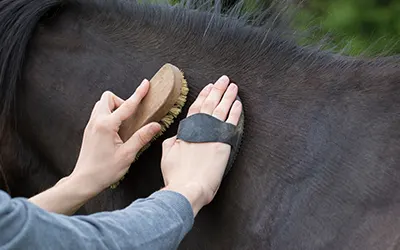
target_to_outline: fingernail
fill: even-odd
[[[235,106],[239,108],[242,104],[241,103],[239,100],[236,100],[234,103]]]
[[[233,82],[232,84],[230,84],[229,89],[230,91],[234,91],[238,88],[237,87]]]
[[[222,81],[228,81],[229,80],[228,76],[224,75],[222,75],[219,80]]]
[[[141,85],[143,85],[149,81],[145,78],[142,82]]]

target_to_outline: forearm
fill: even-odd
[[[90,199],[95,196],[98,192],[93,189],[89,189],[85,184],[85,183],[76,178],[67,177],[62,179],[54,186],[49,189],[34,196],[29,199],[29,201],[47,211],[66,215],[72,215],[83,205]]]
[[[0,231],[5,233],[0,234],[0,248],[13,249],[25,248],[27,243],[34,249],[141,249],[173,249],[177,248],[182,239],[191,228],[194,219],[192,209],[189,202],[180,194],[167,191],[159,191],[148,198],[137,200],[125,209],[112,212],[104,212],[86,216],[67,216],[49,213],[34,205],[21,199],[10,200],[4,201],[0,196]]]

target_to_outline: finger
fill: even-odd
[[[124,103],[124,100],[115,95],[114,93],[110,91],[107,91],[103,93],[102,97],[105,96],[103,97],[107,100],[108,108],[107,113],[111,113],[112,112],[119,107]]]
[[[190,107],[188,111],[187,117],[188,117],[196,113],[199,113],[203,103],[209,94],[212,88],[213,84],[208,84],[207,86],[203,88],[196,99]]]
[[[114,94],[112,99],[113,103],[112,106],[113,104],[113,108],[110,110],[114,111],[122,105],[125,101],[119,97]]]
[[[133,94],[112,113],[112,118],[116,123],[120,124],[129,117],[134,114],[139,104],[146,95],[149,89],[149,81],[146,79],[142,81],[142,82]]]
[[[132,156],[133,158],[138,153],[140,149],[144,147],[147,143],[149,143],[152,139],[161,129],[161,125],[155,122],[154,122],[144,126],[141,128],[128,139],[121,147],[124,154],[127,154]]]
[[[229,83],[229,79],[228,77],[224,75],[224,76],[220,77],[213,86],[213,87],[210,93],[204,102],[201,108],[200,112],[204,113],[209,114],[211,115],[216,107],[219,103],[223,95],[227,88]]]
[[[90,118],[91,119],[96,115],[100,101],[97,101],[94,106],[91,113]]]
[[[233,124],[233,125],[237,126],[237,125],[239,121],[242,110],[242,105],[240,101],[236,100],[232,106],[231,110],[230,111],[229,116],[226,122],[229,123]]]
[[[114,110],[120,106],[124,101],[120,98],[110,91],[104,91],[100,99],[96,104],[96,112],[99,113],[105,113],[109,114]]]
[[[176,140],[177,137],[175,136],[170,138],[169,138],[165,140],[162,144],[162,153],[164,157],[169,151],[174,144],[175,144]]]
[[[114,94],[110,91],[105,91],[101,96],[101,97],[98,103],[97,112],[100,113],[108,113],[108,114],[112,112],[114,102],[113,99]]]
[[[225,120],[229,113],[230,108],[231,108],[233,103],[234,103],[238,90],[237,86],[234,84],[230,84],[222,99],[220,103],[215,109],[212,115],[217,118],[223,121],[225,121]]]
[[[96,104],[95,108],[95,112],[96,114],[100,113],[105,114],[103,113],[107,113],[108,108],[108,104],[110,96],[110,91],[104,91],[101,96],[99,101]]]

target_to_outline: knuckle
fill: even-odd
[[[145,137],[144,133],[138,133],[137,138],[139,142],[141,145],[145,145],[147,143],[146,136]]]
[[[214,87],[214,91],[220,94],[224,92],[224,89],[220,87],[216,86]]]
[[[192,105],[189,109],[189,113],[195,113],[200,111],[200,106],[198,105]]]
[[[135,154],[133,154],[135,153],[131,151],[133,150],[129,150],[125,149],[126,150],[122,150],[121,153],[121,157],[125,160],[129,160],[133,158]]]
[[[199,94],[200,97],[204,97],[208,96],[209,92],[206,88],[202,90]]]
[[[133,93],[133,98],[136,99],[141,99],[139,100],[143,99],[146,93],[144,89],[140,87],[135,91],[134,95]]]
[[[131,99],[133,100],[126,101],[124,104],[124,106],[127,110],[131,110],[135,109],[136,105],[136,103],[137,103],[135,99]]]
[[[130,162],[133,158],[135,156],[133,152],[124,148],[120,148],[116,155],[115,156],[117,161],[125,163],[126,162]]]
[[[219,84],[214,84],[213,89],[215,91],[221,93],[225,91],[224,87],[217,85]]]
[[[109,95],[109,91],[104,91],[106,92],[103,92],[100,99],[106,99]]]
[[[218,103],[217,101],[213,100],[206,100],[204,103],[204,107],[208,109],[213,109]]]
[[[113,94],[111,91],[107,90],[105,91],[104,91],[102,95],[105,97],[110,96],[114,95]]]
[[[101,97],[101,100],[105,100],[103,101],[107,100],[107,101],[114,98],[115,94],[114,96],[114,93],[108,90],[107,90],[105,91],[104,91]]]
[[[109,123],[108,119],[107,119],[103,117],[98,117],[94,119],[93,119],[92,123],[91,128],[97,131],[107,130]]]
[[[221,108],[217,108],[213,113],[214,115],[220,117],[224,117],[225,115],[224,109],[223,111]]]

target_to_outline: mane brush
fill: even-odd
[[[162,66],[150,80],[150,86],[147,95],[143,98],[136,111],[135,114],[123,122],[120,127],[119,134],[123,142],[127,141],[132,135],[142,127],[152,122],[158,122],[161,126],[161,131],[151,140],[153,141],[163,134],[169,127],[173,123],[175,118],[179,115],[186,102],[187,95],[189,91],[187,84],[182,71],[172,64],[167,63]],[[151,141],[138,152],[134,161],[150,146]],[[115,189],[124,178],[123,176],[121,180],[110,186]]]

